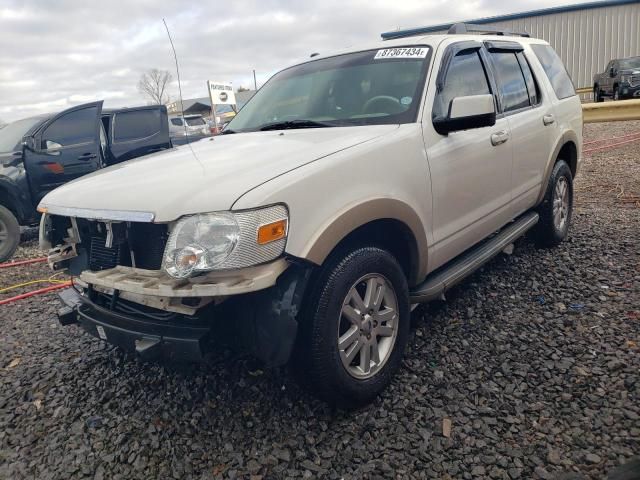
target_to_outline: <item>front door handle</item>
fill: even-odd
[[[95,159],[98,156],[95,154],[87,153],[78,157],[78,160],[83,160],[83,161]]]
[[[509,136],[508,132],[504,131],[500,131],[491,135],[491,142],[493,146],[497,146],[502,144],[508,141],[509,137]]]
[[[555,119],[553,115],[549,114],[543,116],[543,124],[546,126],[553,125],[551,124],[555,123]]]

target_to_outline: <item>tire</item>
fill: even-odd
[[[17,220],[13,213],[5,207],[0,205],[0,263],[4,262],[11,258],[20,243],[20,228]]]
[[[293,358],[293,371],[301,382],[320,398],[332,405],[349,409],[368,403],[387,387],[400,366],[408,338],[410,326],[409,295],[406,277],[397,260],[388,252],[377,247],[370,246],[337,253],[329,258],[311,285],[303,307],[296,347]],[[380,294],[382,284],[385,288],[385,293],[377,303],[368,301],[373,295],[366,296],[367,290]],[[341,337],[343,346],[342,352],[338,344]]]
[[[573,202],[573,183],[571,170],[565,160],[558,160],[553,168],[542,203],[537,208],[540,218],[534,231],[537,244],[542,247],[552,247],[558,245],[567,237],[572,216]]]
[[[613,95],[612,97],[614,101],[616,101],[620,100],[619,87],[617,86],[615,86],[613,91]]]
[[[604,102],[604,98],[602,95],[602,93],[598,86],[596,85],[593,90],[594,102],[597,103]]]

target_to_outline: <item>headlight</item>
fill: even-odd
[[[621,75],[621,82],[624,83],[631,83],[631,75]]]
[[[288,225],[288,213],[285,205],[277,205],[248,211],[211,213],[188,216],[180,219],[172,230],[165,249],[163,268],[171,277],[184,278],[200,272],[248,267],[276,259],[284,252]]]

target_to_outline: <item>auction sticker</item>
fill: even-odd
[[[404,58],[426,58],[429,51],[429,47],[402,47],[400,48],[393,48],[378,50],[374,58],[375,59]]]

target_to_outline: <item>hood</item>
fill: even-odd
[[[235,201],[249,190],[287,172],[337,152],[374,139],[397,129],[398,125],[319,128],[231,134],[218,136],[106,168],[59,187],[44,197],[40,205],[55,214],[57,210],[66,212],[70,209],[152,212],[156,222],[172,221],[183,215],[230,209]]]
[[[633,75],[640,74],[640,68],[631,68],[629,69],[623,69],[619,71],[619,75]]]

